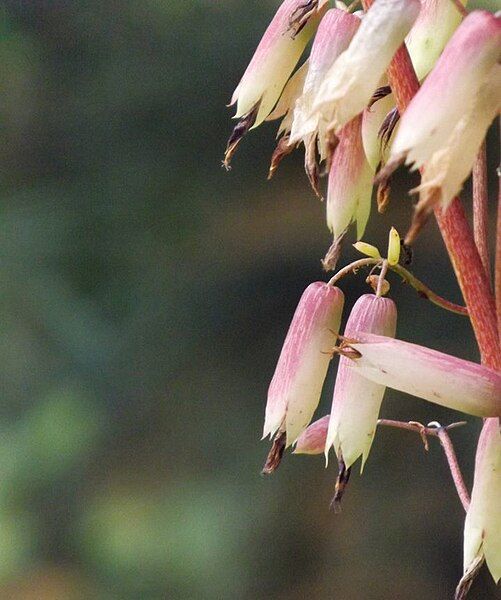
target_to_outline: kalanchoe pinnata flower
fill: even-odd
[[[339,327],[344,301],[344,296],[340,289],[321,282],[315,282],[307,288],[300,299],[282,349],[268,393],[263,437],[283,430],[286,434],[286,446],[291,445],[308,425],[318,404],[330,360],[329,350],[334,344]]]
[[[325,454],[333,445],[338,457],[343,459],[347,469],[358,459],[362,455],[362,468],[368,456],[376,429],[379,412],[385,389],[384,384],[375,383],[367,379],[350,367],[351,359],[341,355],[336,379],[327,438],[325,448]],[[397,313],[395,304],[391,299],[376,296],[372,294],[367,294],[360,297],[352,308],[343,336],[350,339],[355,332],[361,330],[391,336],[395,334]]]
[[[330,417],[330,415],[327,415],[309,425],[305,431],[299,436],[294,450],[294,454],[307,454],[316,455],[324,453],[326,439]]]
[[[418,79],[422,80],[432,69],[450,38],[462,20],[462,16],[458,8],[452,0],[421,0],[421,9],[418,17],[405,41]],[[460,0],[465,4],[466,0]]]
[[[241,138],[250,128],[258,126],[270,114],[316,27],[325,9],[325,0],[284,0],[267,29],[232,97],[231,105],[237,103],[236,118],[240,120],[228,142],[225,158],[225,164],[228,168],[232,156]]]
[[[401,45],[418,15],[420,8],[420,0],[377,0],[363,17],[362,22],[349,47],[335,62],[329,71],[317,95],[313,109],[319,112],[337,134],[341,127],[362,111],[368,104],[397,49]]]
[[[460,25],[445,48],[436,65],[410,103],[401,120],[399,129],[392,145],[391,157],[382,175],[386,176],[403,161],[417,168],[424,167],[433,154],[446,148],[457,124],[474,106],[478,101],[481,89],[493,72],[493,68],[501,57],[501,17],[497,17],[485,11],[476,11],[469,14]]]
[[[451,135],[443,148],[435,152],[426,163],[420,185],[412,192],[419,192],[421,198],[416,206],[415,222],[420,223],[422,212],[425,216],[438,203],[445,209],[455,196],[461,191],[463,184],[470,174],[476,157],[490,125],[499,112],[501,105],[501,65],[495,65],[483,86],[479,90],[477,101],[467,110],[456,124]]]
[[[440,405],[480,417],[501,417],[501,374],[484,366],[415,344],[361,331],[352,331],[346,345],[353,353],[350,365],[354,372],[375,382],[418,397]]]
[[[361,22],[358,17],[343,10],[337,9],[331,9],[326,13],[319,26],[313,43],[309,59],[310,66],[301,95],[298,100],[295,108],[291,132],[291,143],[296,143],[300,141],[306,141],[311,136],[319,136],[321,157],[325,159],[325,151],[323,151],[323,142],[327,123],[323,122],[319,113],[312,112],[312,108],[315,97],[328,71],[342,52],[346,50]]]
[[[495,418],[485,420],[479,440],[475,464],[474,480],[471,501],[465,521],[464,540],[464,569],[466,574],[478,557],[484,556],[488,567],[497,584],[501,577],[501,436],[499,419]]]
[[[367,160],[363,146],[361,133],[362,125],[362,115],[358,115],[342,128],[339,134],[339,142],[335,150],[329,172],[327,202],[326,210],[327,214],[327,223],[335,239],[355,220],[357,228],[357,240],[363,236],[370,212],[374,172]]]

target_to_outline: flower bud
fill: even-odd
[[[357,228],[357,240],[362,237],[370,214],[374,172],[367,161],[363,147],[361,133],[362,115],[358,115],[343,127],[339,135],[339,142],[335,150],[329,173],[327,201],[327,223],[335,238],[341,235],[351,222],[356,222]]]
[[[418,345],[362,331],[352,331],[349,336],[353,341],[347,342],[347,346],[356,353],[350,362],[351,370],[372,381],[421,398],[446,407],[480,417],[501,417],[501,374],[487,367]]]
[[[306,454],[315,455],[324,453],[330,415],[327,415],[309,425],[305,431],[299,436],[294,450],[294,454]]]
[[[447,43],[461,21],[462,15],[453,1],[449,0],[421,0],[421,9],[418,17],[405,41],[418,79],[422,80],[432,69]],[[461,0],[465,5],[467,0]]]
[[[342,457],[347,469],[362,455],[362,470],[368,456],[377,426],[378,415],[386,386],[368,380],[355,371],[351,366],[351,359],[341,355],[336,379],[325,450],[326,457],[331,446],[334,446],[337,456]],[[355,332],[364,331],[392,336],[395,334],[397,313],[395,304],[391,299],[379,297],[372,294],[367,294],[360,297],[352,308],[344,333],[344,338],[351,338]]]
[[[349,47],[335,62],[329,71],[317,95],[313,109],[320,112],[322,116],[336,132],[366,107],[397,50],[410,30],[420,10],[420,0],[377,0],[366,13]]]
[[[464,538],[464,566],[465,574],[478,557],[484,556],[488,567],[496,583],[501,579],[501,436],[499,419],[495,418],[485,420],[480,436],[478,444],[475,464],[474,481],[470,504],[465,521]]]
[[[278,430],[286,431],[286,446],[293,444],[310,422],[314,412],[318,405],[324,381],[331,357],[330,350],[334,345],[341,318],[344,301],[344,295],[340,289],[321,282],[310,284],[303,294],[296,309],[269,388],[263,436],[272,435]]]

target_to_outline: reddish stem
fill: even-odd
[[[488,192],[487,169],[487,158],[486,143],[484,141],[479,151],[473,167],[472,177],[473,187],[473,230],[475,242],[483,264],[488,279],[490,280],[490,261],[488,243]]]
[[[495,285],[496,307],[498,326],[498,331],[501,338],[501,178],[500,176],[498,186],[498,209],[497,214],[496,241],[495,274]]]

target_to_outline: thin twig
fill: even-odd
[[[466,513],[470,503],[470,497],[463,478],[452,442],[448,434],[448,430],[467,424],[464,422],[459,422],[453,423],[447,426],[442,426],[436,422],[432,422],[425,426],[420,423],[412,421],[408,422],[404,422],[385,419],[378,419],[378,425],[389,426],[419,433],[423,441],[425,449],[428,450],[427,436],[431,436],[438,437],[443,448],[456,489],[459,498]]]
[[[385,281],[385,277],[388,269],[388,260],[384,260],[382,264],[376,291],[376,296],[381,298],[383,290],[383,285]]]
[[[486,144],[484,140],[475,160],[472,173],[473,205],[473,230],[475,242],[488,279],[490,280],[490,262],[488,242],[488,192],[487,169],[487,159]]]
[[[451,0],[451,1],[454,5],[460,14],[464,17],[468,16],[468,12],[465,7],[461,2],[460,0]]]
[[[455,304],[435,293],[409,271],[399,264],[387,267],[396,273],[417,291],[420,296],[429,300],[434,304],[448,311],[465,316],[469,316],[466,307]],[[373,266],[378,267],[385,261],[380,258],[371,258],[369,257],[355,261],[344,267],[333,276],[329,281],[329,285],[336,285],[339,280],[350,273],[355,272],[362,267]]]

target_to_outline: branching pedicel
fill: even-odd
[[[460,499],[466,512],[464,535],[464,571],[455,596],[464,599],[484,560],[497,583],[501,576],[501,348],[501,203],[498,212],[494,294],[492,290],[487,235],[486,132],[499,113],[501,97],[501,17],[482,11],[467,12],[460,0],[362,0],[363,11],[353,12],[357,5],[329,8],[327,0],[285,0],[272,20],[234,94],[239,121],[230,137],[224,163],[227,168],[244,134],[264,121],[281,118],[278,146],[271,160],[270,176],[274,174],[282,158],[303,144],[306,174],[316,194],[321,197],[319,175],[328,172],[327,221],[334,240],[323,262],[326,269],[333,271],[352,222],[356,224],[356,249],[367,256],[341,269],[327,282],[314,282],[305,291],[296,310],[269,389],[264,432],[275,440],[263,470],[268,475],[277,468],[286,448],[295,445],[294,453],[323,454],[334,448],[340,466],[333,503],[338,510],[353,465],[360,457],[363,468],[378,426],[389,426],[419,432],[427,449],[429,436],[440,439]],[[385,297],[390,290],[386,275],[392,271],[437,306],[470,318],[482,359],[480,365],[395,338],[397,310],[393,301]],[[386,386],[485,419],[478,445],[471,501],[447,430],[463,423],[446,426],[377,419]],[[404,162],[422,173],[421,184],[411,193],[420,193],[404,242],[392,228],[386,258],[373,245],[360,241],[369,217],[374,183],[380,212],[388,207],[391,173]],[[437,295],[403,266],[406,253],[434,211],[467,307],[458,306]],[[352,307],[343,335],[338,334],[345,296],[337,286],[345,276],[371,266],[367,281],[375,293],[362,295]],[[340,355],[331,413],[310,424],[319,400],[329,361]],[[473,170],[473,232],[457,194]],[[294,72],[310,38],[314,38],[309,58]]]

